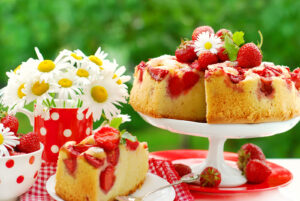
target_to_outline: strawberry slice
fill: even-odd
[[[138,140],[134,141],[134,142],[128,139],[126,139],[126,145],[129,150],[135,151],[139,145],[139,144]]]
[[[107,156],[107,162],[111,164],[112,166],[116,166],[118,162],[120,153],[119,148],[117,148],[111,151],[106,152]]]
[[[142,82],[143,80],[143,74],[145,67],[146,69],[147,64],[143,61],[142,60],[138,66],[137,64],[137,69],[139,72],[139,82]]]
[[[182,80],[176,75],[174,75],[170,77],[168,81],[168,90],[170,94],[172,97],[176,97],[180,95],[184,88],[183,83],[182,85]]]
[[[65,165],[65,166],[67,169],[70,175],[73,175],[77,167],[77,159],[75,158],[67,158],[69,159],[64,159],[63,161]]]
[[[189,71],[185,72],[182,78],[183,82],[183,89],[186,91],[192,88],[198,81],[200,77],[199,74],[196,73],[192,71]]]
[[[104,127],[103,127],[98,131],[95,133],[94,138],[98,146],[99,146],[107,151],[110,151],[115,149],[119,146],[120,140],[120,133],[117,129],[110,127],[106,126]]]
[[[114,170],[115,171],[113,166],[108,166],[105,170],[101,172],[100,177],[100,186],[103,191],[107,194],[110,189],[111,189],[114,184],[116,178],[114,174]]]
[[[103,164],[104,166],[104,159],[99,159],[94,157],[94,156],[84,153],[83,155],[86,160],[88,163],[96,168],[98,168],[102,166]]]
[[[161,81],[162,80],[166,77],[169,72],[168,70],[159,68],[150,67],[149,66],[148,71],[151,77],[157,81]]]
[[[82,153],[86,151],[90,148],[94,146],[95,145],[81,144],[76,144],[78,145],[74,145],[73,148],[74,150],[80,153]]]

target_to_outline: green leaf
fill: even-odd
[[[110,126],[114,128],[119,129],[120,124],[121,126],[122,121],[122,117],[115,117],[117,118],[113,118],[110,122]]]
[[[233,39],[232,39],[227,35],[226,34],[225,39],[224,46],[225,50],[229,57],[230,61],[235,61],[237,57],[237,55],[239,48],[234,42]]]
[[[241,32],[235,32],[232,37],[233,42],[238,46],[239,46],[245,43],[244,38],[244,32],[240,31]]]
[[[124,132],[121,136],[121,138],[125,140],[126,139],[127,139],[133,142],[137,141],[137,140],[136,136],[134,136],[128,132]]]

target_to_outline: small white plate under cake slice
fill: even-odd
[[[147,173],[147,176],[145,180],[143,185],[136,192],[131,195],[134,196],[142,196],[149,192],[154,190],[162,186],[168,185],[169,183],[165,180],[158,176],[151,173]],[[145,201],[173,201],[175,198],[175,191],[173,187],[169,187],[154,193],[145,198]],[[56,194],[55,189],[55,182],[56,184],[55,174],[48,179],[48,180],[46,184],[46,189],[50,196],[54,199],[58,201],[65,201],[62,199]]]

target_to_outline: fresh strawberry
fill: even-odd
[[[10,156],[14,156],[26,154],[27,153],[14,151],[9,150],[9,154]]]
[[[223,62],[224,61],[228,61],[229,59],[229,57],[227,53],[224,53],[225,48],[224,47],[220,47],[218,50],[217,55],[219,59],[219,60]]]
[[[68,171],[70,175],[73,175],[77,167],[77,159],[75,158],[66,158],[68,159],[64,159],[63,161],[65,165],[65,166]]]
[[[193,41],[186,41],[182,40],[180,46],[176,49],[175,54],[176,57],[178,61],[183,62],[191,62],[198,58],[194,50]]]
[[[208,51],[201,53],[198,58],[198,62],[201,69],[207,69],[207,66],[211,64],[214,64],[218,62],[218,58],[217,55],[212,53]]]
[[[136,150],[139,144],[138,140],[134,141],[134,142],[128,139],[126,139],[126,145],[128,149],[133,151]]]
[[[237,164],[240,170],[243,172],[248,162],[249,161],[255,159],[262,160],[260,161],[265,161],[265,156],[260,148],[256,145],[249,143],[243,145],[238,152],[238,160]]]
[[[199,74],[192,71],[186,71],[188,72],[184,72],[182,79],[184,87],[183,86],[183,90],[187,91],[188,90],[192,88],[198,81],[200,77]]]
[[[210,34],[214,34],[214,31],[212,27],[208,26],[199,26],[201,27],[197,27],[193,32],[192,36],[192,40],[197,40],[198,35],[204,32],[209,32]]]
[[[221,174],[216,168],[212,167],[207,167],[201,172],[200,177],[200,186],[207,187],[218,187],[221,182]]]
[[[108,166],[105,170],[101,172],[100,177],[100,186],[102,190],[103,190],[105,194],[106,193],[111,189],[114,184],[116,177],[115,178],[114,171],[115,171],[113,166]]]
[[[40,149],[40,143],[38,135],[34,132],[29,132],[29,133],[25,135],[20,138],[20,143],[17,147],[17,149],[21,152],[30,153],[36,151]]]
[[[156,81],[160,81],[164,79],[167,75],[169,72],[168,70],[155,67],[150,67],[149,66],[148,71],[152,78],[156,80]]]
[[[183,86],[181,78],[177,77],[179,76],[175,74],[175,75],[170,76],[170,78],[168,80],[168,90],[170,94],[172,97],[176,97],[180,95],[183,90],[184,86]]]
[[[245,169],[245,173],[247,180],[249,183],[258,184],[263,182],[271,175],[272,171],[270,167],[263,161],[255,159],[249,161]]]
[[[173,165],[176,171],[180,177],[181,177],[188,174],[192,172],[190,167],[186,165],[182,164],[175,164]]]
[[[1,122],[5,128],[10,128],[10,131],[14,133],[16,136],[16,134],[18,130],[19,124],[18,120],[15,116],[11,115],[8,115],[7,113],[7,115],[2,118],[1,117]]]
[[[113,150],[117,148],[120,142],[120,133],[117,129],[110,127],[106,126],[104,127],[103,127],[98,131],[95,133],[94,138],[98,146],[99,146],[107,151],[109,151]]]
[[[111,164],[112,166],[116,166],[118,162],[120,153],[119,148],[117,148],[111,151],[108,151],[106,152],[107,156],[107,162]]]
[[[246,43],[239,49],[237,57],[237,61],[239,66],[241,67],[248,68],[255,67],[260,65],[262,61],[262,55],[259,48],[253,43]]]
[[[83,155],[86,160],[88,163],[96,168],[98,168],[102,166],[103,164],[104,166],[104,159],[99,159],[94,157],[94,156],[84,153]]]
[[[221,29],[217,31],[216,36],[221,38],[223,41],[225,36],[227,33],[231,38],[232,36],[232,32],[226,29]]]

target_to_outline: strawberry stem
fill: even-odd
[[[257,45],[259,49],[261,49],[263,42],[263,36],[260,30],[258,32],[260,36],[260,43],[259,41]]]

